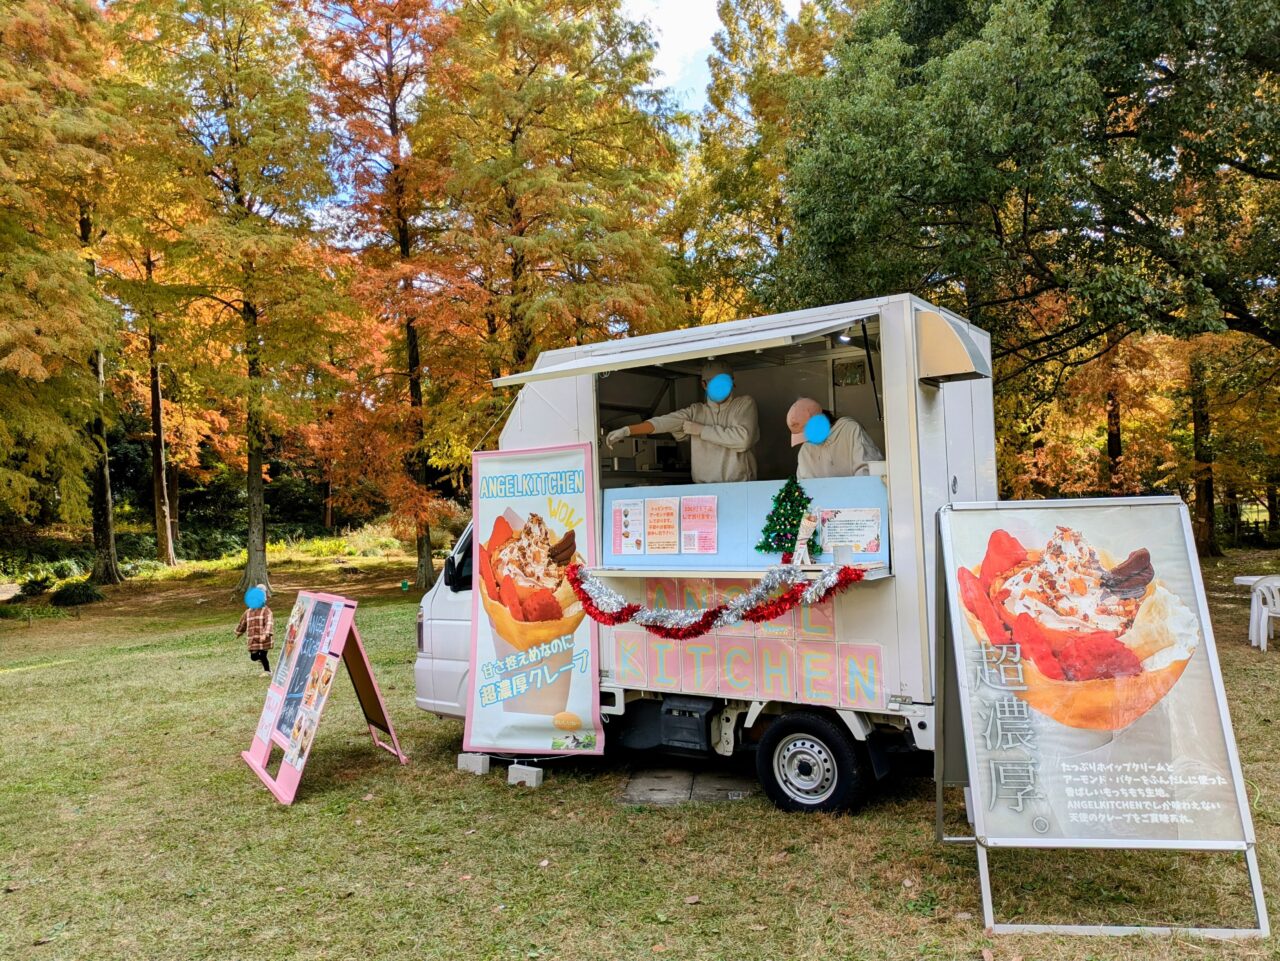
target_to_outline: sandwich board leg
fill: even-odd
[[[375,679],[358,630],[353,622],[348,640],[355,642],[344,645],[342,655],[367,722],[373,745],[392,754],[404,765],[409,761],[401,749],[379,688]],[[379,731],[389,737],[389,743],[379,736]]]

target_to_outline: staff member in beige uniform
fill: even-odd
[[[706,402],[697,402],[685,408],[616,430],[607,435],[606,442],[610,447],[629,436],[644,436],[655,433],[670,433],[678,440],[691,437],[692,479],[696,483],[737,482],[757,479],[757,467],[754,448],[759,439],[757,407],[751,396],[732,394],[731,367],[723,361],[712,361],[703,366],[700,384],[705,393],[713,380],[722,375],[729,378],[730,390],[718,401],[711,399],[718,392],[713,388]],[[723,380],[712,387],[721,387]]]
[[[802,445],[799,453],[796,475],[798,479],[868,475],[870,462],[884,460],[883,454],[859,422],[849,417],[841,417],[831,422],[829,435],[819,444],[807,440],[804,427],[815,416],[825,414],[819,403],[811,398],[801,398],[794,403],[788,411],[786,419],[793,446]]]

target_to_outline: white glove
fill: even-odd
[[[682,432],[687,435],[692,436],[700,436],[702,432],[703,426],[697,422],[685,421],[682,427]]]
[[[606,436],[606,444],[611,449],[618,443],[631,437],[628,426],[613,430]]]

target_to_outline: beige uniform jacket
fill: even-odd
[[[678,441],[688,436],[681,429],[687,420],[702,425],[702,434],[691,437],[692,479],[696,483],[735,482],[757,479],[757,465],[753,449],[759,439],[758,415],[755,401],[749,396],[734,395],[722,404],[697,402],[685,408],[649,420],[657,433],[671,433]]]
[[[854,418],[840,417],[832,426],[829,436],[822,444],[805,443],[801,445],[798,457],[797,479],[866,475],[869,473],[868,462],[884,460],[883,454],[861,425]]]

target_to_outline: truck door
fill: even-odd
[[[424,627],[424,641],[429,661],[431,702],[423,707],[441,715],[461,717],[465,715],[470,657],[473,606],[472,575],[472,532],[469,526],[456,544],[450,558],[454,573],[450,584],[440,580],[430,592]]]

